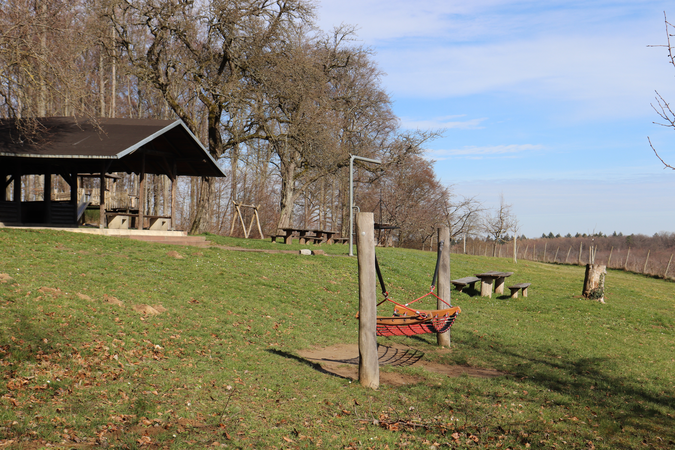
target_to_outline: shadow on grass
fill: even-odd
[[[461,290],[462,291],[456,289],[451,291],[456,297],[460,294],[465,294],[470,297],[475,297],[480,295],[480,289],[473,288],[465,288]]]
[[[276,355],[295,360],[310,367],[318,372],[335,376],[342,378],[346,378],[325,369],[321,366],[320,362],[350,365],[359,365],[360,356],[350,357],[332,356],[329,351],[325,354],[318,355],[314,358],[304,358],[284,351],[273,349],[265,350]],[[378,345],[378,361],[380,366],[408,367],[414,365],[424,357],[424,353],[418,350],[412,349],[400,349],[382,345]]]
[[[264,351],[266,351],[272,354],[294,360],[306,365],[315,370],[321,373],[343,379],[350,380],[350,377],[345,377],[330,371],[324,369],[319,363],[315,363],[306,359],[288,352],[283,351],[274,349],[269,349]]]
[[[646,430],[675,444],[675,428],[672,426],[675,406],[675,397],[672,392],[656,385],[650,390],[646,383],[626,375],[610,375],[609,371],[618,371],[622,361],[609,357],[586,357],[574,358],[569,355],[557,355],[554,350],[541,348],[526,353],[491,342],[491,351],[501,354],[515,361],[523,361],[515,365],[510,372],[515,378],[539,385],[542,388],[562,396],[553,402],[568,407],[583,407],[598,418],[609,423],[619,423],[616,432],[623,431],[625,427],[632,427],[637,430]],[[476,346],[483,342],[474,342]]]
[[[13,330],[5,329],[0,329],[0,347],[5,349],[0,355],[0,359],[7,357],[11,357],[19,362],[36,361],[38,354],[49,354],[58,352],[56,344],[66,344],[63,336],[57,332],[57,330],[44,323],[34,327],[31,321],[32,318],[23,313],[18,313],[15,320],[16,326]]]

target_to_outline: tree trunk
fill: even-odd
[[[208,230],[211,220],[210,202],[212,195],[214,184],[214,179],[210,177],[202,177],[193,221],[188,234],[192,235],[196,234],[200,234]]]
[[[291,223],[293,214],[293,209],[295,198],[295,182],[294,178],[295,172],[295,163],[291,163],[282,166],[282,185],[280,201],[280,215],[277,228],[282,228],[289,227]]]
[[[236,144],[230,151],[230,188],[231,192],[230,195],[232,200],[231,211],[231,228],[230,235],[232,235],[234,222],[236,219],[236,209],[234,202],[240,201],[238,198],[238,170],[239,152],[239,148]]]
[[[604,265],[587,264],[586,267],[585,276],[582,295],[586,298],[596,300],[604,304],[604,289],[606,270],[606,266]]]

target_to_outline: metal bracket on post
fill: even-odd
[[[353,161],[356,160],[377,164],[382,164],[382,162],[378,160],[371,159],[350,154],[349,181],[349,211],[350,217],[349,240],[349,256],[353,256],[353,242],[354,220],[353,222],[354,214],[354,210],[355,206],[354,203],[353,180]]]

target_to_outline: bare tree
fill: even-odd
[[[675,128],[675,114],[671,108],[670,104],[656,91],[656,105],[652,104],[651,106],[661,118],[664,122],[654,122],[655,124],[671,128]],[[671,41],[671,37],[674,35],[672,30],[675,28],[675,26],[668,21],[666,13],[664,11],[664,19],[666,39],[666,45],[655,45],[649,47],[666,47],[668,54],[668,59],[670,64],[675,68],[675,54]],[[669,168],[675,170],[675,167],[669,164],[661,157],[656,149],[653,145],[650,138],[648,136],[649,145],[659,160],[661,161],[665,168]]]
[[[198,3],[190,2],[169,2],[161,0],[117,0],[108,17],[116,30],[119,45],[138,78],[157,89],[173,112],[198,136],[204,123],[209,151],[216,159],[230,151],[236,169],[239,145],[248,141],[265,137],[261,129],[261,112],[256,109],[258,93],[251,89],[251,69],[268,57],[289,30],[310,19],[312,14],[312,5],[304,0],[210,0]],[[208,227],[213,180],[205,177],[202,181],[198,197],[198,202],[190,232],[197,233]],[[196,117],[188,106],[198,100],[205,112],[205,118]]]
[[[512,213],[512,205],[506,203],[503,194],[500,197],[500,203],[497,209],[485,217],[483,224],[484,230],[488,236],[493,242],[493,255],[495,257],[497,245],[503,243],[508,231],[513,229],[515,218]]]
[[[398,245],[408,247],[421,248],[427,245],[435,234],[438,226],[445,224],[445,211],[444,207],[449,197],[449,191],[438,180],[433,170],[433,162],[416,155],[411,155],[395,164],[389,164],[378,180],[366,188],[358,203],[364,211],[373,211],[377,209],[377,218],[382,210],[382,220],[397,227]]]
[[[464,197],[458,198],[452,193],[450,188],[448,188],[449,195],[447,200],[443,206],[446,219],[446,225],[449,227],[452,239],[456,239],[460,236],[466,236],[475,232],[477,219],[484,209],[479,201],[474,197]]]
[[[296,200],[301,192],[307,194],[315,182],[319,189],[326,177],[334,175],[348,165],[350,153],[369,157],[380,154],[396,123],[389,99],[380,86],[380,74],[370,57],[370,51],[362,47],[351,45],[353,30],[347,27],[341,27],[326,35],[312,33],[299,29],[294,38],[279,44],[279,51],[269,57],[266,65],[260,65],[255,78],[259,83],[267,119],[264,125],[266,138],[272,147],[276,157],[273,161],[281,178],[279,227],[285,227],[291,223]],[[327,200],[319,198],[319,205]]]
[[[20,120],[30,134],[31,119],[52,115],[82,115],[92,117],[94,112],[93,97],[87,86],[88,72],[80,70],[92,45],[93,33],[80,13],[84,5],[82,1],[76,1],[18,0],[12,1],[0,0],[0,115]]]

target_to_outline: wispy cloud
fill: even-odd
[[[483,146],[483,147],[472,146],[459,149],[438,149],[428,150],[426,155],[429,159],[440,160],[448,159],[454,157],[474,158],[497,157],[511,157],[524,152],[540,151],[544,149],[544,145],[526,144],[514,144],[510,145]]]
[[[465,117],[465,115],[452,115],[450,116],[438,117],[430,119],[420,120],[414,120],[403,118],[401,120],[402,127],[408,129],[459,129],[470,130],[483,129],[482,123],[488,119],[484,118],[480,118],[463,120],[456,120]]]
[[[324,2],[321,11],[326,21],[338,20],[359,25],[362,39],[377,50],[377,60],[387,75],[384,80],[387,89],[399,98],[447,99],[477,95],[509,94],[533,101],[561,101],[574,104],[574,118],[599,117],[642,117],[653,114],[648,105],[656,88],[670,97],[675,95],[671,72],[667,68],[662,49],[646,47],[664,42],[662,7],[656,2],[598,0],[591,2],[553,0],[549,2],[522,0],[478,0],[470,2],[451,0],[421,0],[417,2],[374,0],[346,0],[342,2]]]

